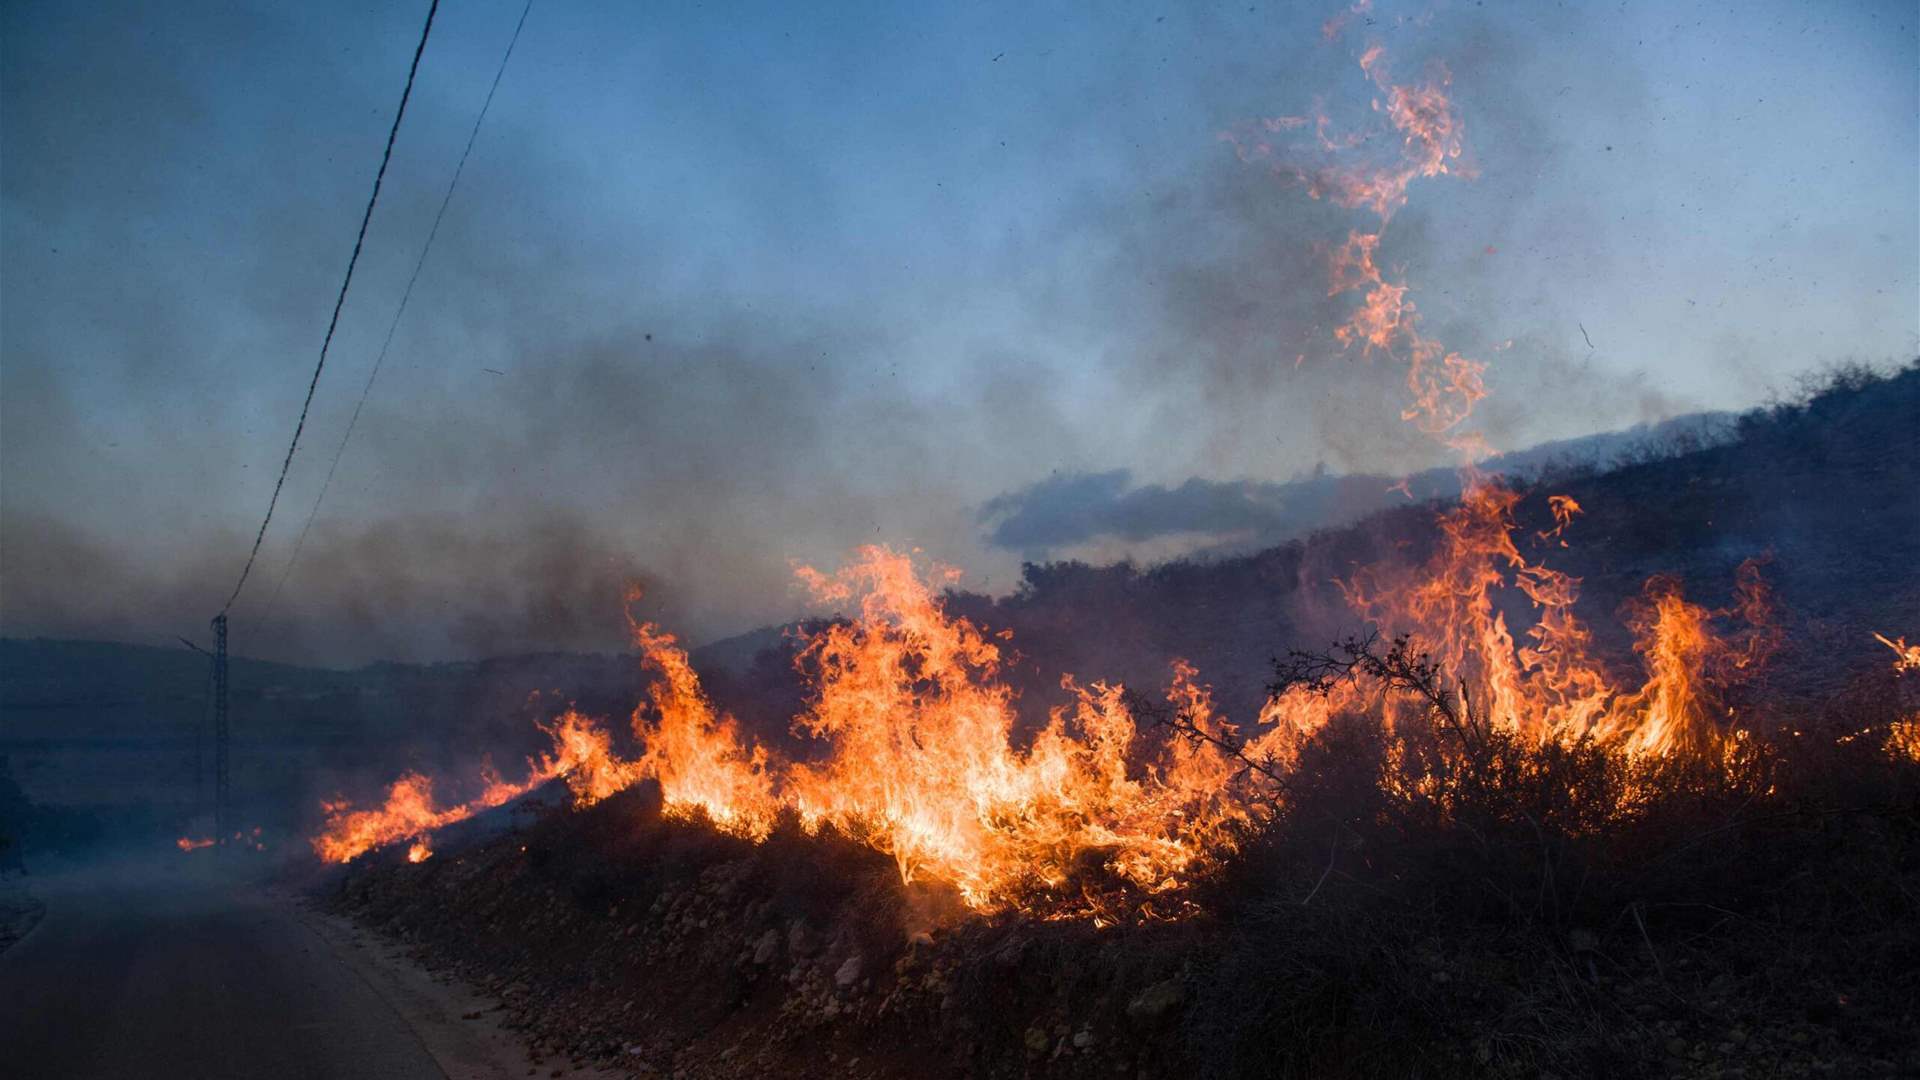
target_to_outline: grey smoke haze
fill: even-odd
[[[1274,497],[1274,483],[1314,467],[1394,475],[1436,464],[1432,446],[1399,423],[1399,367],[1339,354],[1327,336],[1346,309],[1326,294],[1325,246],[1366,222],[1238,161],[1217,134],[1249,119],[1311,108],[1364,117],[1370,92],[1352,59],[1371,34],[1406,78],[1446,60],[1480,178],[1421,181],[1383,239],[1381,261],[1405,269],[1431,334],[1493,363],[1481,424],[1502,448],[1750,401],[1821,361],[1906,355],[1916,341],[1915,50],[1911,9],[1895,4],[1816,11],[1779,3],[1677,19],[1665,5],[1546,12],[1534,4],[1393,9],[1331,44],[1318,35],[1329,8],[805,10],[596,5],[537,7],[324,509],[269,618],[266,608],[371,362],[519,5],[492,1],[442,10],[300,457],[235,626],[248,654],[327,663],[621,645],[625,584],[647,590],[639,611],[698,641],[800,612],[788,560],[833,564],[860,542],[920,545],[988,590],[1013,584],[1020,555],[1084,534],[1149,540],[1284,528],[1307,508]],[[192,8],[18,3],[0,22],[0,632],[164,641],[202,629],[238,573],[296,414],[423,10],[250,5]]]

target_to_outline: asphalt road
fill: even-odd
[[[446,1077],[416,1019],[404,1017],[365,958],[353,956],[360,946],[328,934],[309,916],[218,868],[215,858],[183,857],[33,880],[34,892],[47,904],[44,918],[26,937],[0,955],[0,1079],[159,1078],[380,1078],[386,1080]]]

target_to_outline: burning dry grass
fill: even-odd
[[[1589,738],[1564,745],[1492,729],[1474,736],[1434,714],[1390,731],[1364,714],[1341,715],[1300,741],[1283,797],[1190,892],[1201,917],[1118,927],[970,915],[950,885],[902,881],[892,858],[829,824],[814,831],[789,807],[758,841],[714,828],[697,808],[667,813],[653,784],[416,868],[392,858],[352,874],[343,887],[350,904],[503,989],[521,1021],[542,1044],[590,1059],[603,1056],[696,1075],[844,1075],[855,1056],[871,1076],[922,1075],[939,1060],[968,1075],[1059,1075],[1360,1076],[1717,1075],[1857,1074],[1918,1065],[1903,1017],[1918,990],[1914,920],[1920,916],[1920,770],[1869,745],[1832,736],[1903,714],[1890,677],[1866,681],[1824,713],[1754,738],[1738,765],[1611,753]],[[1344,671],[1353,659],[1420,679],[1418,662],[1386,641],[1290,662],[1284,676]]]
[[[1307,747],[1281,810],[1205,893],[1231,935],[1201,979],[1190,1032],[1195,1057],[1218,1075],[1711,1075],[1814,1073],[1912,1054],[1900,1010],[1915,994],[1913,920],[1920,912],[1919,771],[1869,744],[1835,738],[1856,725],[1884,729],[1899,708],[1881,683],[1788,730],[1748,739],[1737,759],[1630,758],[1586,741],[1541,744],[1496,731],[1477,738],[1445,724],[1391,738],[1380,727],[1348,718],[1329,726]],[[1406,761],[1438,758],[1456,767],[1407,772]],[[1837,966],[1835,949],[1857,959]]]
[[[342,798],[323,803],[328,827],[311,842],[315,854],[327,862],[347,862],[377,848],[405,841],[419,841],[418,850],[430,853],[423,841],[428,834],[514,800],[556,778],[564,778],[579,805],[589,805],[627,787],[642,777],[639,768],[612,753],[610,736],[590,719],[570,710],[543,728],[553,740],[554,751],[528,763],[526,779],[509,783],[489,766],[482,770],[483,793],[472,800],[445,807],[435,803],[433,779],[416,772],[407,773],[392,783],[381,806],[357,809]]]
[[[479,799],[438,808],[427,777],[403,776],[380,808],[333,807],[315,852],[343,862],[375,846],[417,839],[558,777],[587,806],[644,779],[658,783],[668,815],[695,818],[752,843],[766,840],[784,813],[805,832],[837,831],[892,857],[903,882],[930,880],[952,888],[972,910],[1111,921],[1170,918],[1194,911],[1193,888],[1287,809],[1326,763],[1303,755],[1332,726],[1374,730],[1386,767],[1373,780],[1385,792],[1445,813],[1462,791],[1488,799],[1507,789],[1563,791],[1550,820],[1604,833],[1691,776],[1752,785],[1781,722],[1737,695],[1778,646],[1765,586],[1754,563],[1742,567],[1732,605],[1714,610],[1687,602],[1674,581],[1657,577],[1629,613],[1642,673],[1630,682],[1593,654],[1590,632],[1572,613],[1578,583],[1527,559],[1514,544],[1513,492],[1484,486],[1442,516],[1437,553],[1399,580],[1371,571],[1347,586],[1356,607],[1401,637],[1351,641],[1331,655],[1299,656],[1283,670],[1261,715],[1243,730],[1218,716],[1196,670],[1176,660],[1163,705],[1110,685],[1063,679],[1072,701],[1022,742],[1011,688],[999,674],[1002,640],[951,614],[910,557],[874,547],[839,575],[803,574],[826,600],[857,603],[857,616],[823,626],[805,641],[796,663],[812,689],[793,730],[819,752],[799,762],[769,752],[714,707],[674,638],[647,624],[635,627],[635,640],[658,677],[632,728],[645,752],[625,760],[602,725],[569,711],[548,730],[556,745],[516,784],[492,776]],[[1903,757],[1904,716],[1850,734],[1864,745]],[[1524,595],[1538,613],[1515,641],[1501,592]],[[1586,762],[1587,786],[1555,779],[1571,762]]]
[[[1107,901],[1088,890],[1130,890],[1138,914],[1166,914],[1151,897],[1176,891],[1186,871],[1229,847],[1226,829],[1247,819],[1247,807],[1231,802],[1233,765],[1222,751],[1201,741],[1143,741],[1120,687],[1067,685],[1076,698],[1024,747],[1016,747],[1013,691],[998,677],[999,645],[965,619],[951,617],[908,557],[874,547],[841,575],[809,577],[823,597],[860,600],[860,618],[822,628],[799,655],[815,689],[795,728],[828,751],[810,762],[775,761],[765,748],[745,742],[734,720],[715,711],[675,639],[649,624],[635,627],[635,642],[659,677],[632,723],[645,752],[631,762],[616,757],[602,728],[569,712],[554,729],[556,752],[529,765],[528,779],[515,785],[493,778],[479,800],[439,809],[424,776],[402,777],[378,809],[329,805],[329,825],[314,847],[328,861],[346,861],[373,847],[418,837],[561,776],[589,804],[644,777],[659,784],[669,815],[697,816],[729,835],[764,841],[784,811],[812,833],[831,827],[893,857],[904,882],[929,877],[955,887],[970,906],[986,912],[1018,907],[1046,915],[1103,914]],[[1211,724],[1208,696],[1189,667],[1177,664],[1171,694],[1190,724]]]
[[[1875,758],[1919,761],[1920,691],[1904,636],[1858,630],[1855,644],[1885,657],[1882,707],[1849,697],[1849,726],[1821,728],[1766,681],[1784,626],[1757,561],[1737,570],[1728,602],[1713,607],[1689,601],[1676,577],[1655,576],[1624,614],[1633,649],[1602,650],[1595,627],[1576,615],[1580,583],[1542,561],[1579,532],[1579,504],[1551,498],[1546,528],[1520,525],[1517,492],[1483,483],[1437,515],[1430,554],[1408,565],[1370,564],[1343,584],[1347,598],[1384,636],[1285,672],[1254,721],[1236,726],[1215,710],[1201,672],[1177,661],[1161,696],[1065,678],[1068,701],[1037,730],[1020,726],[1002,658],[1008,639],[949,611],[939,576],[902,554],[873,548],[841,573],[804,575],[827,601],[852,608],[850,617],[809,627],[796,644],[803,703],[793,717],[797,754],[761,746],[708,698],[679,644],[654,626],[635,627],[636,642],[657,679],[632,721],[641,753],[624,757],[608,727],[571,711],[549,729],[555,745],[516,784],[491,775],[477,800],[442,807],[425,777],[402,777],[378,808],[335,805],[315,851],[336,861],[421,836],[559,777],[587,804],[645,779],[660,785],[669,814],[697,818],[746,841],[765,840],[783,814],[807,831],[853,836],[891,859],[903,880],[955,888],[973,910],[1111,922],[1177,916],[1205,905],[1203,884],[1319,781],[1305,748],[1331,727],[1373,729],[1394,769],[1375,778],[1390,793],[1448,792],[1458,775],[1477,777],[1491,792],[1532,783],[1564,756],[1591,758],[1612,786],[1568,785],[1553,815],[1595,835],[1620,828],[1669,785],[1703,774],[1750,791],[1801,790],[1801,779],[1781,780],[1823,743]],[[1790,437],[1801,417],[1846,412],[1856,391],[1825,391],[1746,435],[1756,446]],[[1795,669],[1845,667],[1798,641],[1789,657]],[[1914,372],[1885,383],[1887,390],[1911,396]]]

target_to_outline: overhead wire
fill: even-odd
[[[429,11],[411,63],[401,99],[388,135],[371,194],[361,220],[355,242],[299,416],[293,436],[286,453],[266,511],[236,585],[220,610],[223,615],[229,611],[241,592],[256,561],[299,444],[350,286],[393,150],[432,27],[439,0],[431,0]]]
[[[354,433],[373,386],[384,364],[415,287],[447,211],[527,20],[533,0],[526,1],[453,173],[384,339],[310,511],[272,593],[260,617],[262,621],[270,616],[300,554],[335,475],[340,461]]]

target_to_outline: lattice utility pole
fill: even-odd
[[[215,639],[214,670],[214,723],[215,837],[224,846],[230,838],[229,742],[229,684],[228,675],[227,616],[223,613],[212,620]]]

